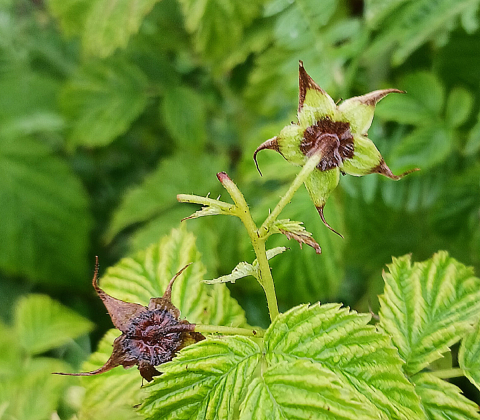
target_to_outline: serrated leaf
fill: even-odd
[[[457,127],[462,125],[468,118],[471,112],[474,101],[474,97],[469,91],[464,88],[460,87],[455,87],[451,92],[448,98],[446,105],[445,118],[448,125],[452,127]]]
[[[95,61],[80,69],[65,85],[61,94],[60,101],[65,114],[70,118],[71,130],[68,136],[69,143],[74,146],[80,145],[94,147],[107,145],[120,135],[126,132],[132,123],[141,113],[147,104],[146,77],[138,67],[131,63],[120,59],[112,59],[105,61]]]
[[[116,265],[107,269],[106,275],[101,278],[100,285],[109,294],[121,300],[147,305],[150,298],[162,296],[171,278],[182,268],[187,264],[192,263],[176,281],[172,291],[172,303],[181,310],[181,315],[192,323],[207,323],[216,318],[217,322],[229,322],[228,326],[242,326],[245,322],[245,315],[234,299],[230,297],[225,285],[206,286],[202,281],[205,273],[205,268],[200,259],[200,254],[196,248],[194,235],[188,232],[184,225],[179,229],[173,229],[171,234],[161,239],[161,241],[138,253],[133,258],[124,258]],[[224,315],[218,318],[217,311]],[[216,292],[214,288],[223,289]]]
[[[315,240],[310,232],[306,231],[306,229],[302,226],[303,222],[291,221],[288,219],[284,219],[280,220],[277,220],[272,227],[273,231],[284,234],[289,240],[292,239],[296,240],[302,249],[302,244],[306,244],[314,248],[317,254],[321,254],[321,249],[319,244]]]
[[[205,104],[201,96],[195,91],[185,86],[179,86],[170,88],[166,90],[164,96],[160,112],[171,135],[176,141],[180,149],[187,150],[192,153],[198,153],[203,149],[206,139],[206,111]]]
[[[120,205],[116,210],[106,236],[108,241],[112,240],[115,235],[128,226],[141,222],[147,221],[156,217],[173,206],[186,205],[177,203],[177,194],[183,192],[194,192],[198,194],[206,194],[210,192],[219,191],[221,187],[217,180],[215,175],[222,167],[224,163],[221,157],[204,154],[193,157],[185,152],[170,158],[162,160],[157,169],[146,177],[143,183],[129,190],[124,196]]]
[[[281,362],[264,371],[261,377],[255,379],[249,387],[246,399],[242,404],[240,420],[261,419],[300,419],[369,419],[378,418],[372,410],[360,400],[353,390],[349,389],[333,372],[317,363],[307,359],[290,362]]]
[[[126,0],[120,1],[100,0],[95,0],[91,6],[85,21],[85,27],[83,31],[82,42],[85,52],[89,54],[104,58],[110,55],[118,48],[125,48],[131,36],[138,32],[144,17],[148,14],[153,7],[159,0]]]
[[[0,179],[5,180],[0,185],[0,236],[2,240],[0,246],[0,267],[8,273],[47,283],[74,284],[86,273],[86,255],[91,221],[87,205],[87,197],[82,185],[65,162],[52,154],[50,150],[41,143],[28,138],[3,138],[0,142]]]
[[[180,2],[185,19],[185,27],[193,36],[196,50],[209,60],[216,60],[221,59],[229,53],[231,49],[235,48],[243,36],[246,27],[252,22],[255,17],[259,17],[261,10],[261,2],[256,0],[248,0],[240,2],[232,0],[180,0]]]
[[[101,375],[85,378],[82,382],[86,389],[85,395],[78,415],[80,420],[89,420],[98,418],[105,419],[110,419],[121,418],[122,420],[141,419],[140,415],[134,410],[133,406],[139,403],[145,395],[145,391],[141,384],[141,379],[135,369],[128,370],[121,368],[117,368]],[[91,371],[100,368],[108,359],[112,353],[112,344],[115,338],[119,335],[119,331],[112,329],[107,332],[100,342],[97,350],[82,367],[82,371]]]
[[[396,145],[391,153],[390,160],[393,166],[400,168],[418,166],[423,170],[429,169],[444,162],[450,155],[454,146],[454,140],[450,131],[440,125],[426,125],[428,126],[418,127]]]
[[[444,252],[440,252],[425,262],[412,264],[411,256],[406,256],[396,259],[388,266],[389,272],[384,274],[385,286],[384,295],[380,296],[380,327],[390,335],[401,356],[406,361],[405,370],[409,375],[415,374],[436,360],[471,329],[471,325],[480,318],[480,279],[473,276],[473,270],[464,266]]]
[[[456,386],[440,379],[429,373],[422,373],[413,377],[416,391],[420,397],[428,420],[468,420],[480,419],[478,411],[478,405],[464,397],[460,389]]]
[[[424,419],[415,391],[402,372],[402,363],[388,336],[377,331],[374,326],[369,325],[370,315],[357,313],[346,308],[340,308],[339,304],[311,305],[300,305],[277,317],[265,334],[265,350],[268,363],[273,365],[284,361],[309,360],[333,373],[346,392],[351,393],[370,410],[371,418],[394,419]]]
[[[215,418],[229,420],[237,417],[241,397],[254,375],[261,356],[261,349],[253,340],[237,336],[204,340],[196,345],[190,346],[181,351],[175,360],[161,366],[162,376],[146,389],[149,394],[140,409],[141,413],[148,419],[169,419],[182,420]]]
[[[480,390],[480,323],[477,323],[475,327],[462,341],[458,356],[459,365],[463,370],[465,375],[470,381],[473,384]]]
[[[69,308],[52,299],[46,295],[31,294],[20,299],[15,309],[15,328],[21,345],[28,354],[35,355],[60,346],[81,335],[85,334],[90,331],[93,327],[92,323]]]

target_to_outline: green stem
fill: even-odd
[[[464,376],[464,371],[460,368],[450,368],[452,369],[447,369],[435,371],[431,372],[431,374],[441,379],[448,379],[453,378],[460,377]]]
[[[294,194],[316,167],[322,158],[322,153],[317,153],[310,157],[296,177],[285,194],[278,203],[274,209],[269,215],[260,228],[258,232],[260,238],[264,238],[268,236],[271,227],[280,214],[283,209],[291,200]]]
[[[265,245],[266,237],[259,238],[257,227],[251,216],[248,206],[242,193],[231,179],[224,173],[219,173],[217,176],[222,184],[233,199],[236,207],[236,216],[240,218],[246,229],[250,238],[259,266],[259,276],[258,280],[264,290],[266,297],[271,321],[273,322],[279,313],[274,283],[267,257]]]
[[[212,199],[208,197],[204,197],[195,195],[185,194],[178,194],[176,199],[180,202],[185,203],[190,203],[201,204],[206,206],[217,207],[226,212],[232,212],[234,208],[234,205],[218,200]]]
[[[195,324],[195,332],[207,333],[231,335],[239,335],[257,337],[264,337],[264,330],[258,329],[237,328],[233,327],[221,326],[210,325],[200,324]]]

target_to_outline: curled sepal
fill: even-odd
[[[299,244],[301,249],[303,243],[314,248],[317,254],[321,254],[321,247],[312,236],[310,232],[306,231],[301,222],[295,221],[291,221],[288,219],[284,219],[280,220],[277,220],[272,227],[272,233],[280,233],[285,235],[289,240],[292,239],[296,240]]]
[[[321,171],[316,168],[305,181],[305,185],[310,196],[325,226],[343,238],[343,236],[332,228],[326,221],[323,212],[326,201],[331,193],[338,185],[340,176],[340,171],[337,167],[327,171]]]
[[[210,280],[204,280],[203,282],[207,284],[227,283],[228,282],[235,283],[236,280],[249,276],[252,276],[259,280],[260,273],[257,259],[255,259],[252,264],[245,262],[240,262],[232,271],[232,273]],[[288,249],[285,247],[276,247],[266,251],[266,255],[268,260],[286,251]]]
[[[406,92],[396,89],[385,89],[383,90],[377,90],[364,95],[350,98],[341,103],[338,108],[345,122],[349,122],[352,133],[366,134],[371,125],[374,115],[375,107],[378,102],[390,93],[404,93]]]
[[[150,299],[148,307],[133,303],[121,301],[108,295],[97,284],[98,270],[98,257],[92,283],[97,293],[104,303],[114,325],[123,333],[114,341],[112,355],[102,367],[93,371],[77,373],[57,373],[62,375],[79,376],[90,376],[104,373],[120,365],[127,368],[137,365],[141,375],[146,381],[151,381],[153,377],[160,374],[155,367],[172,359],[179,350],[188,345],[204,339],[203,335],[194,331],[195,324],[191,324],[186,320],[180,320],[180,311],[171,302],[171,290],[174,282],[187,266],[183,268],[173,277],[162,297]]]
[[[383,175],[393,180],[397,180],[412,172],[420,170],[417,168],[410,170],[399,175],[394,175],[385,162],[379,151],[371,140],[364,136],[360,135],[354,135],[354,149],[353,156],[344,160],[341,169],[344,173],[355,176],[361,176],[369,174],[376,173]]]

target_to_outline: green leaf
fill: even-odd
[[[427,125],[422,127],[418,127],[397,144],[392,151],[390,158],[391,165],[396,168],[406,168],[419,167],[423,170],[429,169],[446,161],[452,152],[454,144],[454,140],[450,131],[440,125]]]
[[[469,91],[464,88],[460,87],[455,87],[451,92],[448,98],[446,106],[446,112],[445,116],[447,124],[451,127],[457,127],[462,125],[467,120],[470,115],[474,101],[474,97]]]
[[[120,1],[100,0],[95,0],[91,6],[87,17],[85,21],[85,27],[83,31],[82,43],[86,53],[104,58],[110,55],[118,48],[125,48],[131,36],[138,32],[144,18],[159,0],[126,0]]]
[[[253,340],[243,337],[236,336],[206,340],[185,348],[173,361],[161,366],[162,376],[147,388],[149,395],[144,402],[140,410],[147,419],[170,419],[181,420],[218,418],[227,420],[237,418],[241,398],[254,375],[261,356],[261,349]]]
[[[231,50],[235,48],[242,38],[245,32],[245,28],[251,24],[253,19],[260,16],[262,2],[257,0],[247,0],[240,2],[233,0],[180,0],[180,2],[185,19],[185,24],[187,31],[193,35],[195,49],[205,57],[210,60],[216,60],[221,59],[229,54]]]
[[[382,8],[379,13],[379,17],[375,18],[367,9],[373,24],[382,28],[365,55],[365,59],[373,61],[387,51],[394,51],[391,62],[395,65],[400,65],[416,50],[425,43],[434,39],[440,33],[456,28],[457,19],[464,11],[476,4],[479,0],[427,0],[405,1],[398,7],[400,2],[389,0]]]
[[[422,125],[428,125],[432,123],[432,119],[438,118],[443,106],[445,99],[444,87],[441,82],[434,74],[427,72],[417,72],[408,75],[401,81],[400,88],[406,91],[406,95],[392,95],[388,101],[383,101],[376,107],[376,115],[382,118],[405,124]]]
[[[465,375],[470,381],[473,384],[480,390],[480,323],[477,323],[475,327],[462,341],[458,357],[459,365],[463,370]]]
[[[142,184],[129,190],[124,196],[120,205],[116,210],[106,236],[107,241],[111,241],[115,235],[125,228],[136,223],[148,221],[157,217],[174,206],[181,206],[177,202],[176,197],[178,193],[195,191],[198,195],[221,190],[215,174],[224,166],[223,159],[205,154],[192,156],[186,153],[162,160],[154,172],[148,175]]]
[[[136,369],[131,369],[127,370],[120,367],[114,369],[101,375],[88,377],[82,380],[82,385],[84,385],[86,390],[79,413],[79,420],[102,419],[114,420],[119,418],[123,420],[140,419],[140,415],[132,408],[141,401],[145,396],[145,391],[141,384],[141,379]],[[91,371],[101,367],[108,359],[112,353],[112,344],[114,340],[120,333],[116,330],[112,329],[107,332],[100,342],[97,350],[82,367],[82,371]]]
[[[477,153],[480,149],[480,113],[477,117],[477,122],[471,130],[468,135],[467,141],[463,150],[464,154],[468,156]]]
[[[15,309],[15,328],[21,345],[26,352],[33,355],[38,354],[65,344],[81,335],[85,334],[93,328],[93,324],[69,308],[52,299],[46,295],[40,295],[32,294],[20,299]]]
[[[140,69],[133,64],[119,59],[112,59],[104,62],[97,61],[90,63],[78,71],[66,84],[61,93],[60,101],[66,116],[70,119],[71,129],[68,138],[69,143],[74,146],[82,145],[92,147],[103,146],[108,144],[116,138],[127,131],[134,120],[141,114],[147,103],[147,94],[146,89],[147,79]]]
[[[265,350],[268,364],[273,365],[285,361],[308,360],[312,370],[316,366],[329,371],[336,377],[336,384],[341,384],[344,392],[354,396],[354,400],[361,401],[370,414],[367,418],[404,419],[424,419],[415,391],[402,372],[402,362],[386,334],[378,332],[374,326],[369,325],[370,315],[357,313],[346,308],[340,308],[339,304],[309,305],[300,305],[277,317],[265,334]],[[310,368],[304,367],[302,372],[306,373]],[[295,397],[295,403],[301,400]]]
[[[198,153],[202,151],[206,140],[206,117],[205,104],[202,98],[196,91],[184,86],[168,88],[164,96],[161,108],[161,114],[172,137],[177,141],[178,147],[191,153]]]
[[[416,391],[419,395],[428,420],[471,420],[480,419],[477,405],[463,396],[460,389],[456,386],[438,378],[428,372],[413,376]]]
[[[53,155],[49,149],[39,142],[28,138],[3,138],[0,142],[0,179],[4,180],[0,186],[0,236],[2,240],[0,246],[0,268],[11,274],[25,276],[36,281],[67,284],[73,287],[86,272],[85,265],[90,226],[90,217],[87,206],[87,198],[82,185],[65,162]]]
[[[463,338],[471,328],[472,323],[480,318],[480,279],[473,276],[473,270],[464,266],[444,252],[440,252],[425,262],[412,264],[411,256],[406,256],[396,259],[388,267],[390,272],[384,274],[385,286],[384,295],[380,296],[380,327],[390,335],[401,356],[406,361],[405,370],[409,376],[417,373],[439,358],[454,344]]]
[[[372,419],[377,413],[373,411],[359,399],[354,390],[348,388],[332,371],[308,359],[290,362],[281,362],[268,369],[251,383],[246,399],[242,404],[240,420],[261,419],[326,419]]]
[[[91,8],[94,3],[88,0],[47,0],[47,6],[51,14],[60,21],[60,24],[63,31],[67,36],[71,36],[81,34],[84,28],[85,21]]]
[[[172,291],[172,303],[181,310],[182,316],[192,323],[217,323],[217,325],[241,326],[246,323],[244,313],[236,301],[230,297],[228,290],[225,285],[206,286],[202,281],[205,273],[205,268],[200,260],[200,254],[196,248],[194,235],[188,232],[184,226],[180,229],[173,229],[170,235],[162,238],[160,242],[138,253],[132,258],[124,258],[118,264],[109,268],[101,280],[101,287],[109,294],[121,300],[138,303],[147,306],[150,298],[162,296],[171,278],[182,268],[187,264],[192,263],[176,281]]]

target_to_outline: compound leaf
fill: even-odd
[[[466,377],[480,390],[480,323],[477,323],[476,327],[463,339],[459,352],[458,359],[460,367],[462,368]]]
[[[380,298],[380,327],[390,335],[402,358],[406,362],[405,369],[407,374],[412,375],[418,372],[436,360],[469,331],[473,323],[480,318],[480,279],[473,276],[473,270],[456,261],[445,252],[439,252],[425,262],[413,264],[409,255],[396,259],[388,267],[390,273],[384,273],[385,287],[384,293]]]
[[[173,361],[161,366],[162,376],[147,388],[149,395],[141,407],[141,412],[148,419],[169,419],[182,420],[216,418],[228,420],[236,418],[242,395],[245,391],[245,387],[251,382],[261,356],[260,348],[252,339],[236,336],[223,338],[209,339],[192,346],[186,347]]]
[[[434,376],[428,373],[422,373],[413,377],[416,391],[421,398],[422,404],[428,420],[476,420],[480,419],[477,405],[463,396],[460,389],[456,386]]]
[[[67,140],[74,146],[82,145],[92,147],[107,145],[120,135],[126,132],[132,123],[141,113],[147,104],[146,77],[138,67],[133,64],[122,60],[113,59],[102,62],[95,61],[82,68],[66,83],[61,94],[60,101],[64,111],[71,123],[71,130]]]
[[[60,346],[79,336],[87,333],[92,329],[93,324],[69,308],[52,299],[48,295],[31,294],[20,299],[15,309],[15,327],[20,344],[27,353],[35,355]]]
[[[402,372],[402,362],[388,336],[377,331],[374,326],[369,325],[370,315],[357,313],[344,308],[340,308],[340,304],[310,305],[300,305],[277,317],[265,334],[265,349],[267,362],[273,366],[284,361],[308,360],[311,367],[304,370],[315,369],[325,370],[329,372],[325,379],[336,377],[335,384],[344,389],[345,395],[351,395],[354,401],[360,401],[370,414],[365,414],[366,418],[399,419],[424,419],[415,391]],[[318,413],[312,407],[311,418],[318,418]],[[331,413],[329,418],[343,418]],[[351,410],[347,403],[345,410]]]

